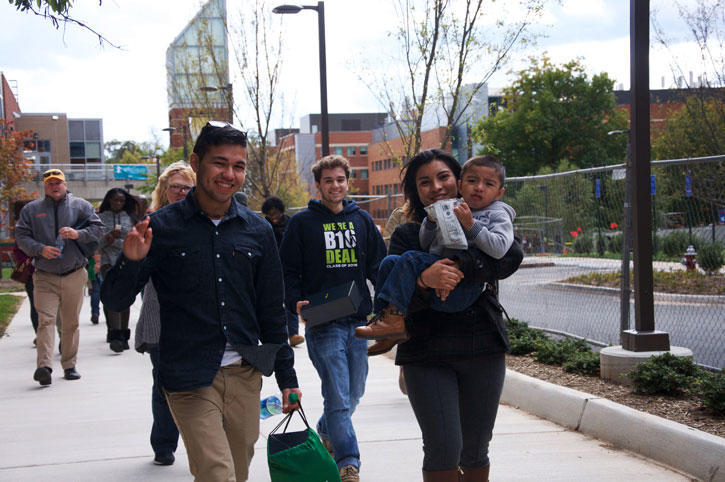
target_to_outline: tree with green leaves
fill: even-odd
[[[609,136],[606,132],[627,128],[626,112],[617,110],[613,89],[613,80],[605,73],[588,78],[583,66],[577,59],[557,67],[546,57],[539,59],[532,58],[530,67],[520,72],[512,85],[505,88],[500,111],[476,124],[471,137],[483,146],[483,152],[497,155],[505,165],[509,176],[533,175],[543,167],[555,168],[564,159],[577,168],[585,168],[623,162],[625,157],[626,142],[623,136]]]

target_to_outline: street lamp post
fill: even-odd
[[[325,32],[324,23],[324,1],[318,1],[317,6],[303,5],[281,5],[274,8],[272,13],[283,14],[295,14],[304,9],[315,10],[318,14],[319,59],[320,77],[321,113],[321,149],[322,157],[329,155],[329,129],[328,118],[327,95],[326,62]]]
[[[231,125],[233,122],[233,95],[232,86],[231,82],[221,86],[203,86],[199,89],[204,92],[209,92],[224,91],[227,107],[227,120]]]
[[[157,181],[160,177],[160,159],[158,155],[153,155],[155,156],[141,156],[141,159],[147,160],[151,160],[151,159],[155,160],[156,168],[156,173]]]
[[[183,150],[184,160],[188,163],[188,148],[187,129],[186,125],[181,126],[183,138]],[[166,131],[170,133],[170,137],[172,132],[178,130],[178,127],[167,127],[162,129],[162,131]]]

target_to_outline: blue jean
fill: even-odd
[[[179,432],[168,406],[167,400],[162,390],[158,380],[159,349],[157,345],[148,349],[152,364],[152,374],[153,378],[152,393],[152,409],[153,421],[150,439],[151,446],[155,454],[163,454],[175,452],[178,444]]]
[[[363,325],[365,321],[352,318],[343,318],[324,325],[311,328],[306,332],[308,354],[321,380],[321,388],[324,404],[324,411],[317,424],[317,430],[321,438],[328,440],[332,443],[337,464],[339,468],[350,465],[360,468],[360,455],[356,435],[352,423],[351,418],[364,392],[368,369],[367,342],[354,336],[355,327]]]
[[[100,281],[97,276],[96,279],[91,281],[90,299],[91,305],[91,310],[93,315],[100,315]]]
[[[405,315],[416,288],[416,279],[423,270],[442,258],[436,255],[420,251],[408,251],[400,255],[389,255],[382,260],[379,267],[376,283],[376,291],[374,303],[374,313],[380,313],[389,302]],[[470,307],[480,296],[484,288],[483,285],[461,282],[451,291],[445,301],[434,295],[430,297],[429,305],[432,310],[450,313],[455,313]]]

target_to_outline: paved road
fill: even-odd
[[[549,260],[557,265],[526,268],[522,268],[510,278],[501,283],[501,301],[510,316],[528,322],[533,326],[558,330],[574,334],[605,343],[619,345],[620,301],[618,293],[598,293],[556,288],[550,284],[570,277],[592,272],[603,272],[618,269],[618,261],[606,263],[601,260],[591,260],[583,259],[577,262],[566,258]],[[655,300],[655,328],[669,332],[672,345],[690,348],[697,363],[720,368],[725,367],[725,303],[693,303],[685,297],[663,301]],[[634,328],[634,306],[632,301],[630,312],[630,327]]]

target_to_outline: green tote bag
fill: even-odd
[[[269,434],[267,442],[267,456],[271,482],[340,482],[339,472],[336,463],[325,448],[316,432],[310,428],[301,405],[298,411],[306,427],[304,431],[292,432],[286,431],[295,412],[290,412]],[[284,428],[281,432],[277,432],[283,424]]]

